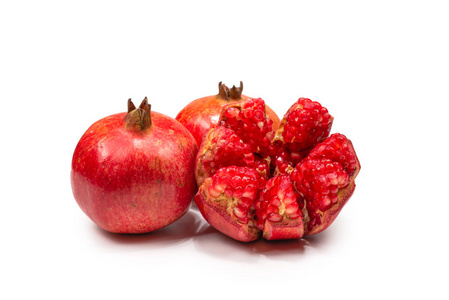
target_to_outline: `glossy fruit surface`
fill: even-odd
[[[321,104],[306,98],[299,98],[288,110],[281,122],[279,128],[275,131],[263,100],[259,98],[243,100],[237,103],[228,104],[223,107],[218,125],[207,132],[198,152],[195,169],[195,175],[199,189],[195,202],[206,220],[214,227],[223,233],[237,240],[247,242],[256,240],[260,237],[271,240],[300,238],[304,235],[317,234],[330,226],[354,192],[355,186],[355,179],[360,169],[360,164],[351,141],[341,134],[337,133],[330,135],[333,118]]]
[[[190,131],[199,145],[201,144],[204,134],[213,126],[217,125],[223,106],[231,103],[235,103],[250,97],[242,95],[243,85],[242,81],[238,88],[234,86],[230,89],[220,81],[219,86],[219,94],[204,97],[194,100],[188,104],[180,111],[176,117],[176,119]],[[272,109],[267,106],[266,111],[273,123],[273,127],[277,129],[281,120]]]
[[[186,213],[197,190],[193,174],[197,145],[193,137],[180,123],[169,117],[150,110],[146,97],[139,108],[135,108],[131,101],[128,102],[128,112],[111,115],[96,122],[84,133],[77,145],[72,160],[71,183],[74,197],[83,212],[99,226],[107,231],[121,233],[143,233],[156,230],[172,223]]]

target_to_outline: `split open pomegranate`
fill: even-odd
[[[354,192],[355,186],[355,179],[360,169],[360,164],[351,141],[343,135],[338,133],[330,135],[333,119],[326,108],[322,107],[319,103],[306,98],[299,98],[290,108],[281,121],[278,129],[274,128],[263,100],[247,98],[239,102],[224,105],[216,126],[210,129],[204,136],[196,159],[195,176],[199,189],[194,201],[205,219],[218,230],[236,240],[247,242],[256,240],[262,237],[268,240],[293,239],[318,233],[326,229],[335,219]]]

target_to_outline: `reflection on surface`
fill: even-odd
[[[172,224],[159,230],[150,233],[133,235],[109,233],[94,225],[98,235],[109,249],[111,243],[115,245],[122,245],[128,247],[130,251],[160,248],[175,246],[181,243],[192,243],[195,249],[200,252],[215,258],[240,262],[253,263],[259,261],[262,257],[273,260],[287,260],[289,261],[305,257],[310,251],[315,252],[319,251],[326,247],[327,242],[329,239],[326,231],[316,235],[295,240],[269,241],[261,239],[257,241],[249,243],[245,243],[234,240],[217,231],[206,222],[201,215],[196,207],[192,207],[190,211],[180,219]]]
[[[297,260],[306,256],[309,251],[317,251],[326,244],[326,234],[324,233],[315,236],[292,240],[268,241],[262,239],[249,243],[245,243],[234,240],[222,234],[207,224],[206,225],[209,229],[207,236],[204,234],[196,235],[193,239],[197,250],[212,256],[226,260],[241,262],[252,263],[258,262],[262,258],[273,260],[284,260],[288,261]]]
[[[100,237],[102,237],[107,243],[122,244],[128,245],[131,244],[142,245],[145,247],[156,247],[160,248],[170,244],[184,242],[189,239],[198,234],[198,229],[202,222],[205,222],[195,212],[189,211],[181,218],[168,226],[150,233],[142,234],[123,234],[111,233],[104,230],[93,224]]]

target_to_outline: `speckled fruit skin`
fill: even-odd
[[[198,148],[193,136],[179,123],[172,118],[156,112],[151,112],[152,126],[147,132],[136,132],[126,129],[124,120],[126,113],[115,114],[102,119],[93,124],[84,134],[77,145],[73,155],[71,175],[71,183],[74,197],[82,210],[89,218],[106,231],[118,233],[144,233],[153,231],[169,225],[185,214],[189,209],[197,189],[193,174],[195,159]]]
[[[217,125],[223,106],[230,103],[237,102],[250,97],[240,94],[238,98],[228,98],[219,93],[220,94],[200,98],[192,101],[181,110],[176,117],[176,120],[185,126],[192,134],[199,145],[201,144],[204,134],[213,126]],[[276,131],[280,124],[280,120],[276,113],[271,108],[267,106],[266,111],[267,114],[273,122],[273,129]]]

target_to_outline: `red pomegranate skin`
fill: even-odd
[[[218,123],[218,121],[222,107],[229,102],[221,97],[210,96],[208,97],[204,97],[193,101],[186,106],[183,110],[179,112],[176,118],[179,122],[183,124],[192,134],[195,138],[199,146],[202,140],[203,136],[207,130]]]
[[[152,127],[144,132],[136,132],[125,128],[125,113],[112,115],[95,122],[82,136],[73,154],[71,177],[71,183],[74,197],[82,210],[91,220],[106,231],[118,233],[144,233],[153,231],[169,225],[185,214],[189,209],[197,189],[193,174],[196,154],[198,147],[193,137],[180,123],[169,117],[156,112],[151,112]]]

